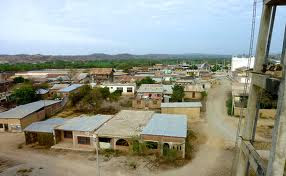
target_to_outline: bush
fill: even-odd
[[[146,151],[146,145],[143,141],[143,143],[139,142],[139,138],[137,137],[133,137],[131,140],[130,144],[131,143],[130,147],[132,148],[130,148],[133,154],[140,155],[145,155]]]
[[[232,105],[233,107],[232,102],[233,104],[232,98],[230,95],[227,101],[226,100],[227,113],[228,115],[232,115]]]
[[[169,149],[164,149],[164,159],[169,162],[173,162],[176,161],[178,154],[177,150],[173,149],[171,149],[167,148]]]

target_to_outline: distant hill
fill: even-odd
[[[43,55],[39,54],[33,55],[22,54],[14,55],[0,55],[0,63],[35,63],[51,61],[59,60],[70,61],[76,61],[97,60],[103,60],[124,59],[216,59],[220,58],[224,59],[230,59],[232,55],[227,55],[205,54],[196,54],[198,53],[190,54],[155,54],[135,55],[126,53],[113,55],[101,53],[93,53],[95,54],[85,55]]]

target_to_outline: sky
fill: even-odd
[[[0,54],[27,54],[82,55],[96,53],[116,54],[120,53],[143,54],[159,53],[170,54],[202,53],[209,54],[230,54],[234,55],[239,54],[248,53],[252,13],[252,6],[253,0],[225,0],[221,1],[217,0],[163,0],[0,0]],[[277,10],[277,16],[274,29],[271,52],[280,54],[286,18],[285,7],[279,7]],[[256,37],[258,32],[262,3],[260,0],[257,7],[256,28]]]

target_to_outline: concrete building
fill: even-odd
[[[246,67],[248,66],[248,60],[249,58],[244,57],[240,57],[234,56],[233,58],[232,56],[231,67],[231,71],[234,71],[239,68]],[[256,58],[252,57],[250,59],[250,68],[253,68],[254,67],[254,63],[255,59]]]
[[[94,82],[98,83],[103,82],[113,82],[114,70],[111,68],[94,68],[90,70],[90,73],[91,81]]]
[[[100,128],[96,133],[99,139],[99,145],[101,149],[106,149],[110,148],[113,149],[128,152],[130,147],[132,138],[137,137],[139,138],[143,128],[144,128],[151,118],[154,113],[153,111],[138,111],[126,110],[122,110]]]
[[[71,84],[54,84],[49,90],[49,96],[52,97],[57,96],[58,95],[58,91],[69,86]]]
[[[112,116],[110,115],[102,115],[88,116],[84,115],[82,116],[76,117],[66,121],[64,124],[59,126],[54,129],[55,141],[55,145],[51,148],[58,149],[83,150],[84,151],[94,151],[96,148],[97,137],[94,134],[102,125],[112,118]]]
[[[160,114],[154,114],[151,119],[148,123],[143,129],[141,133],[141,140],[147,143],[152,143],[152,145],[148,145],[146,146],[151,146],[153,147],[148,150],[153,153],[158,153],[162,155],[166,154],[167,153],[169,149],[177,150],[178,154],[178,158],[179,157],[185,158],[185,146],[187,134],[187,116],[185,115],[180,115]]]
[[[24,129],[25,137],[26,144],[38,143],[39,145],[50,146],[54,145],[54,128],[55,128],[60,125],[64,124],[67,119],[59,118],[52,118],[44,121],[36,122],[35,122],[31,124]]]
[[[70,96],[69,95],[70,93],[75,92],[82,86],[85,84],[73,84],[69,86],[62,89],[58,90],[58,95],[62,97]]]
[[[168,114],[180,114],[187,115],[189,121],[199,120],[200,118],[200,114],[202,105],[201,102],[176,102],[174,103],[162,103],[161,106],[161,113]]]
[[[133,95],[135,94],[136,84],[134,83],[128,83],[124,84],[118,83],[108,83],[106,84],[102,84],[101,87],[108,87],[110,92],[111,93],[115,92],[117,90],[122,92],[122,95]]]
[[[4,131],[13,132],[22,132],[23,129],[29,125],[34,122],[40,121],[46,118],[47,117],[52,115],[59,111],[63,106],[61,102],[62,101],[47,100],[43,100],[19,106],[17,106],[17,107],[7,111],[0,113],[0,132],[6,132]]]

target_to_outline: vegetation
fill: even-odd
[[[145,78],[141,80],[136,82],[137,87],[138,86],[141,86],[143,84],[155,84],[156,83],[153,79],[149,77],[145,77]]]
[[[13,79],[13,83],[17,84],[18,83],[22,83],[26,80],[22,77],[16,77]]]
[[[173,94],[171,96],[171,100],[174,102],[182,102],[182,98],[183,99],[185,95],[184,91],[184,87],[180,85],[176,85],[178,84],[174,85],[173,90]]]
[[[12,101],[15,101],[17,105],[25,104],[33,102],[39,100],[39,98],[36,93],[36,89],[30,84],[26,83],[28,84],[25,84],[21,85],[13,90],[12,93],[11,97]]]
[[[145,155],[146,151],[146,146],[145,142],[139,142],[140,139],[137,137],[132,137],[131,141],[130,144],[131,142],[130,148],[133,154],[140,155]]]

